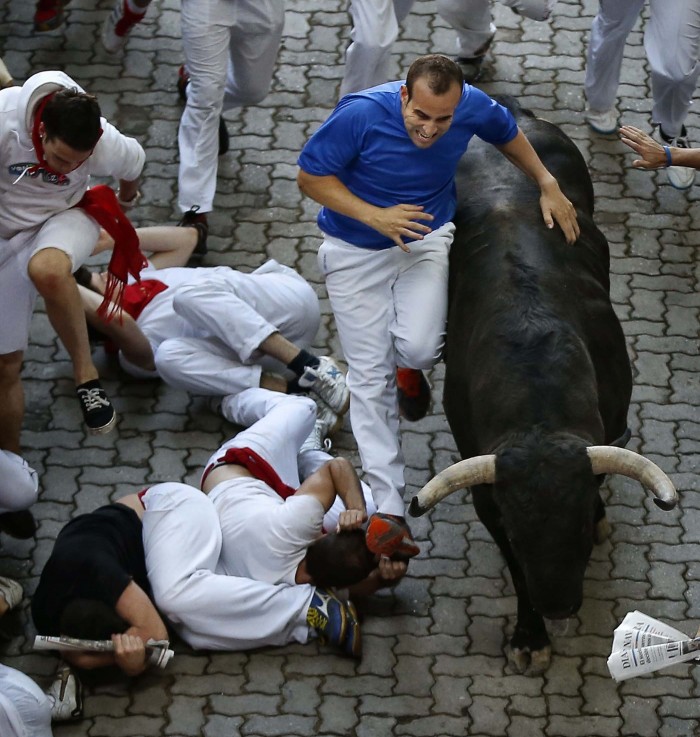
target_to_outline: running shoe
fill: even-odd
[[[431,393],[430,386],[422,371],[414,369],[402,368],[397,368],[397,386],[400,416],[413,423],[425,417],[430,407]]]
[[[408,526],[404,519],[400,517],[377,512],[371,516],[367,524],[366,533],[366,543],[369,550],[377,555],[384,555],[391,558],[402,559],[410,558],[419,554],[420,549],[415,542]]]
[[[80,385],[75,389],[81,405],[84,421],[90,433],[95,434],[105,434],[111,431],[116,423],[116,413],[110,401],[101,386],[99,380],[95,379]]]
[[[349,409],[350,396],[346,384],[345,375],[332,357],[322,356],[317,367],[307,366],[304,372],[298,381],[300,387],[312,392],[321,399],[336,413],[342,415]]]

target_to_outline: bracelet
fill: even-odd
[[[666,158],[666,167],[668,167],[672,166],[672,158],[670,150],[670,148],[668,145],[664,145],[663,148]]]
[[[117,201],[120,206],[122,210],[126,211],[136,206],[142,195],[139,189],[131,200],[122,200],[119,194],[117,194]]]

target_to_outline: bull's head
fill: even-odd
[[[557,441],[535,452],[516,445],[500,450],[498,454],[473,457],[457,463],[437,475],[411,501],[410,514],[420,516],[446,496],[460,488],[476,486],[490,491],[499,518],[493,522],[501,528],[524,575],[533,608],[551,619],[569,616],[581,606],[584,573],[594,540],[594,519],[602,474],[618,473],[637,480],[654,493],[656,502],[662,509],[671,509],[677,502],[677,495],[672,483],[663,471],[651,461],[629,450],[607,446],[586,447],[579,441],[563,444]]]

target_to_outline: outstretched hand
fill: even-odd
[[[423,212],[423,206],[402,204],[384,208],[377,208],[368,224],[373,228],[390,239],[405,252],[410,253],[410,248],[403,242],[402,236],[413,240],[421,240],[424,236],[433,231],[430,227],[417,221],[431,221],[435,218],[431,214]]]
[[[568,244],[573,244],[578,238],[580,231],[575,208],[571,202],[562,192],[557,182],[553,180],[549,185],[541,187],[540,205],[545,223],[548,228],[553,228],[555,222],[560,226]]]
[[[663,146],[643,131],[633,126],[622,126],[619,130],[620,140],[642,158],[636,159],[631,163],[633,167],[645,169],[655,169],[667,166],[668,162]]]

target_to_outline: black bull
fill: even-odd
[[[624,335],[609,298],[609,253],[607,241],[593,221],[593,188],[585,162],[573,142],[557,127],[519,110],[515,101],[507,101],[538,154],[576,208],[581,234],[575,245],[567,245],[559,227],[546,228],[539,205],[539,188],[493,147],[474,138],[458,169],[456,231],[450,258],[450,288],[444,399],[445,412],[462,458],[493,458],[492,484],[447,480],[449,491],[471,485],[475,510],[507,559],[518,601],[517,622],[510,644],[510,659],[518,671],[539,672],[548,666],[551,648],[543,618],[567,618],[581,607],[584,574],[594,541],[604,538],[606,521],[599,490],[604,475],[592,465],[588,447],[624,444],[632,382]],[[446,494],[444,490],[431,498],[430,488],[440,475],[412,501],[411,514],[421,514]],[[659,503],[669,508],[676,500],[671,485]]]

